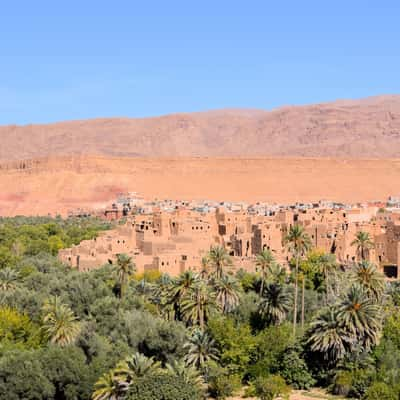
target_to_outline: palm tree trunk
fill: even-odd
[[[325,305],[327,306],[329,302],[329,289],[330,291],[328,280],[328,274],[325,273],[325,292],[326,290],[325,297],[325,303],[326,303]]]
[[[304,275],[303,274],[302,285],[302,297],[301,314],[301,325],[303,331],[304,329],[304,324],[305,306],[305,279],[306,279]]]
[[[260,291],[260,295],[261,297],[263,293],[264,283],[264,278],[265,280],[264,274],[264,270],[262,270],[261,284]]]
[[[295,285],[294,302],[293,321],[293,335],[295,338],[296,334],[297,316],[297,306],[298,286],[298,274],[299,258],[297,254],[296,256],[295,276]]]

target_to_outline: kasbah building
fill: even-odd
[[[250,207],[227,207],[219,204],[206,210],[190,207],[184,202],[167,209],[155,203],[150,207],[136,205],[128,212],[124,204],[124,211],[115,205],[101,214],[109,219],[118,219],[124,214],[124,223],[111,230],[103,232],[95,239],[83,241],[79,245],[60,251],[59,256],[62,261],[81,271],[87,271],[115,261],[118,254],[125,253],[133,258],[138,272],[153,270],[175,276],[186,270],[201,271],[201,258],[215,245],[224,246],[233,259],[232,272],[241,269],[255,272],[255,257],[264,249],[270,249],[280,264],[287,267],[290,257],[284,243],[284,239],[293,223],[302,225],[308,234],[315,249],[334,254],[341,265],[347,266],[358,260],[357,250],[351,244],[359,231],[368,232],[375,246],[367,252],[369,261],[375,263],[388,278],[397,278],[400,261],[400,208],[379,208],[387,204],[378,204],[358,206],[331,206],[320,202],[306,207],[289,206],[276,208],[272,211],[259,213]]]

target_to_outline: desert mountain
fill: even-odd
[[[336,102],[304,106],[289,106],[270,111],[254,110],[222,110],[198,113],[176,114],[159,117],[138,119],[122,118],[112,118],[65,122],[43,125],[11,126],[0,127],[0,160],[15,160],[84,154],[118,157],[233,157],[237,156],[284,157],[395,158],[400,155],[400,96],[382,96],[360,100]]]

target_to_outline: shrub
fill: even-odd
[[[305,362],[300,356],[298,352],[294,349],[290,349],[290,350],[284,353],[281,360],[280,365],[279,371],[281,375],[285,380],[285,381],[296,389],[308,389],[315,384],[315,381],[311,375]]]
[[[366,399],[364,400],[397,400],[399,395],[398,391],[394,388],[387,385],[386,383],[382,382],[374,382],[369,388],[366,393],[364,398]]]
[[[292,329],[288,323],[280,326],[272,326],[267,328],[258,334],[256,338],[256,346],[252,355],[251,354],[252,364],[248,367],[247,374],[248,378],[255,378],[259,376],[267,376],[271,374],[278,373],[279,362],[288,347],[293,344]]]
[[[193,385],[185,382],[182,378],[166,374],[161,374],[157,375],[150,375],[132,380],[126,400],[201,400],[201,395],[197,388]]]
[[[363,369],[357,369],[352,371],[352,386],[348,396],[358,398],[363,398],[364,394],[365,394],[371,383],[373,373],[371,370]]]
[[[284,380],[281,376],[277,375],[271,375],[267,377],[259,377],[253,382],[254,390],[255,395],[262,400],[272,400],[279,396],[282,398],[287,398],[290,392],[290,388],[286,384]]]
[[[209,394],[213,397],[217,399],[224,399],[229,396],[233,394],[233,392],[239,388],[241,384],[240,377],[237,375],[231,375],[227,369],[223,368],[212,362],[206,367],[207,373],[207,379]]]
[[[336,375],[334,379],[333,387],[332,388],[332,392],[337,395],[346,396],[349,394],[352,387],[353,379],[352,375],[350,371],[339,371]]]

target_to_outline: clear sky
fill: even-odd
[[[0,124],[20,124],[112,116],[150,116],[176,112],[238,107],[270,109],[281,105],[312,103],[344,98],[356,98],[382,94],[400,94],[400,1],[337,0],[325,1],[291,0],[234,1],[218,0],[185,1],[163,0],[97,1],[87,0],[32,1],[2,0],[0,6]]]

